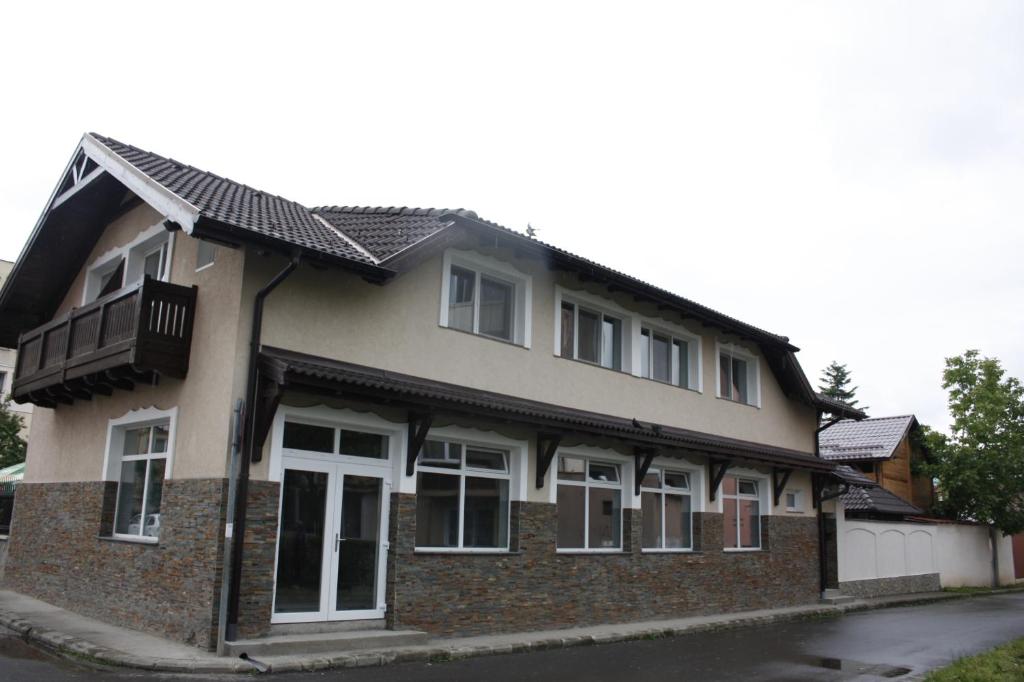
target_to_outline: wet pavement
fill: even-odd
[[[847,616],[800,621],[679,637],[478,658],[439,664],[422,663],[272,676],[281,681],[343,680],[347,682],[447,682],[452,680],[543,681],[583,679],[595,682],[689,680],[772,680],[789,681],[906,679],[1024,635],[1024,592],[856,613]],[[94,669],[41,654],[16,638],[0,636],[0,680],[97,680],[137,678],[182,679],[182,676],[159,676]],[[219,679],[246,679],[223,676]]]

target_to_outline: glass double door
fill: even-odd
[[[284,459],[276,566],[273,623],[379,618],[384,616],[383,588],[386,554],[388,489],[387,473],[380,467]]]

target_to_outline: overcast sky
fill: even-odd
[[[847,363],[873,416],[914,413],[925,423],[946,428],[945,394],[940,385],[944,358],[974,348],[1001,359],[1010,374],[1024,378],[1024,3],[928,2],[842,3],[506,3],[502,12],[491,3],[360,3],[347,10],[278,3],[75,3],[59,9],[38,2],[8,6],[0,35],[4,161],[0,166],[0,258],[16,258],[83,131],[99,132],[309,205],[404,205],[469,208],[514,230],[534,225],[540,238],[792,339],[812,382],[831,359]]]

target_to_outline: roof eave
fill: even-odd
[[[86,133],[82,138],[81,149],[100,166],[156,210],[179,225],[186,233],[191,234],[202,213],[199,209],[172,191],[164,187],[111,149],[90,133]]]
[[[264,235],[257,232],[205,217],[200,217],[196,222],[193,229],[193,236],[233,245],[246,244],[265,249],[289,258],[299,253],[308,262],[320,263],[326,267],[342,269],[353,272],[374,283],[383,283],[396,275],[395,270],[381,265],[377,265],[330,254],[323,251]]]

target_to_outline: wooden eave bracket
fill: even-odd
[[[710,478],[709,487],[709,500],[714,502],[716,499],[717,492],[726,473],[731,464],[730,460],[718,459],[709,459]]]
[[[641,494],[641,484],[649,469],[654,458],[658,455],[658,451],[654,448],[635,447],[634,452],[634,460],[635,468],[634,487],[636,496]]]
[[[271,363],[264,363],[258,371],[257,380],[258,389],[254,408],[253,439],[251,455],[251,462],[258,462],[262,460],[263,447],[272,425],[274,417],[280,404],[285,388],[285,380],[283,368],[277,364]]]
[[[538,490],[543,488],[546,475],[556,453],[562,438],[560,434],[553,434],[541,433],[537,435],[537,462],[535,482],[535,486]]]
[[[408,444],[406,458],[406,476],[413,476],[415,469],[415,464],[433,422],[433,415],[429,413],[422,413],[410,412],[408,418]]]
[[[773,494],[775,507],[779,505],[780,499],[786,485],[792,473],[792,469],[781,469],[775,468],[772,472]]]

